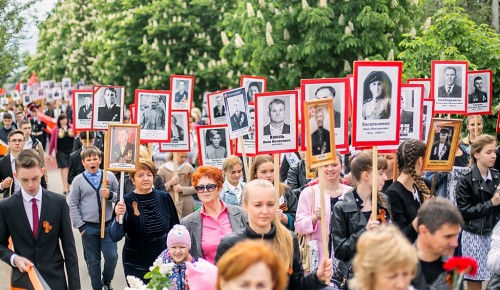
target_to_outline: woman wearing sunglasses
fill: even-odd
[[[217,168],[212,166],[199,166],[193,174],[192,181],[202,205],[199,209],[182,219],[181,224],[187,228],[191,236],[191,248],[190,253],[196,259],[201,257],[213,264],[218,245],[223,237],[239,229],[244,228],[246,221],[246,217],[242,208],[238,206],[227,204],[220,199],[220,195],[224,181],[221,171]]]

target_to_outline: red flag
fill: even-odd
[[[20,84],[22,83],[18,82],[15,87],[14,90],[20,92]]]
[[[29,79],[28,82],[28,86],[30,86],[30,87],[34,85],[37,81],[36,74],[36,72],[33,72],[33,73]]]

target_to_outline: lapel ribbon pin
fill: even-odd
[[[42,225],[45,230],[45,232],[46,234],[50,232],[52,229],[52,227],[48,221],[44,221]]]

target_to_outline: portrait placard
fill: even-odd
[[[67,89],[71,88],[71,78],[62,78],[62,87],[63,89]]]
[[[140,158],[139,151],[140,142],[139,138],[140,134],[140,127],[136,124],[114,124],[112,123],[108,125],[108,131],[107,135],[109,147],[104,149],[110,151],[105,158],[105,169],[111,171],[126,171],[128,172],[135,171],[138,166],[139,156]]]
[[[170,140],[168,143],[160,142],[159,147],[160,152],[190,152],[190,144],[189,123],[188,119],[189,111],[171,111],[170,118],[171,119],[170,126]]]
[[[23,97],[23,106],[26,106],[24,107],[28,106],[31,101],[30,95],[28,94],[24,94],[22,95]]]
[[[172,97],[173,97],[171,107],[172,110],[186,110],[190,111],[192,106],[194,91],[194,76],[180,75],[171,75],[170,80],[170,85]]]
[[[259,93],[266,92],[267,84],[267,79],[266,77],[256,76],[252,76],[242,75],[240,78],[240,87],[246,88],[245,89],[247,102],[255,102],[255,94]]]
[[[416,78],[414,79],[407,79],[407,84],[419,84],[424,86],[424,94],[423,98],[426,100],[431,98],[431,79],[429,78]]]
[[[209,93],[207,96],[208,117],[211,125],[223,124],[227,124],[226,110],[225,107],[223,93],[229,90],[224,90],[216,92],[212,93]]]
[[[199,126],[196,128],[197,132],[199,148],[199,153],[200,165],[207,165],[214,166],[222,170],[222,162],[227,156],[231,154],[231,145],[229,135],[229,130],[227,125],[208,125],[206,126]]]
[[[431,126],[431,122],[434,117],[434,99],[423,100],[422,122],[422,127],[423,125],[422,132],[422,141],[427,142]]]
[[[431,128],[429,137],[427,144],[424,162],[423,170],[426,171],[436,172],[451,171],[455,159],[455,155],[461,132],[462,119],[443,119],[433,118],[431,124]]]
[[[245,146],[245,154],[248,156],[255,156],[256,152],[255,143],[255,107],[254,103],[249,103],[248,106],[249,111],[248,115],[249,125],[249,129],[248,134],[242,137],[243,141],[243,146]],[[236,140],[235,138],[236,146],[235,155],[238,156],[242,156],[243,153],[241,149],[240,139],[238,137]]]
[[[135,116],[137,116],[136,123],[139,124],[141,129],[140,134],[140,138],[141,142],[169,142],[170,138],[170,92],[163,90],[135,90]]]
[[[401,86],[402,62],[396,61],[354,61],[354,90],[353,105],[352,146],[357,147],[365,147],[385,145],[399,145],[400,106]]]
[[[482,70],[480,71],[470,71],[467,73],[468,81],[468,93],[467,114],[471,115],[478,114],[492,114],[492,99],[493,94],[492,77],[492,70]]]
[[[233,139],[248,134],[248,129],[249,125],[248,118],[248,104],[247,99],[245,96],[245,88],[238,88],[236,89],[230,90],[223,92],[224,103],[226,111],[226,116],[229,133],[230,138]]]
[[[14,101],[18,101],[22,98],[20,98],[20,94],[19,91],[15,90],[13,90],[12,93],[12,100]]]
[[[311,100],[327,98],[332,100],[334,112],[333,113],[335,127],[334,128],[335,143],[337,148],[348,148],[348,114],[345,113],[348,111],[349,85],[349,78],[325,78],[323,79],[305,79],[301,80],[301,95],[302,102]],[[301,146],[304,151],[308,145],[305,132],[305,126],[302,126],[302,139]]]
[[[106,130],[109,124],[115,123],[119,124],[123,123],[123,113],[125,94],[125,87],[121,86],[93,86],[92,109],[92,129],[97,130]]]
[[[255,115],[256,121],[255,125],[256,141],[256,154],[269,154],[295,152],[298,151],[297,107],[298,95],[296,90],[280,91],[256,94],[255,111]]]
[[[73,101],[72,103],[73,107],[73,122],[75,130],[88,130],[92,128],[92,94],[93,94],[92,90],[73,90],[73,97],[72,95]]]
[[[23,95],[28,93],[28,83],[20,83],[20,94]]]
[[[311,169],[330,164],[336,161],[336,145],[333,131],[334,125],[334,104],[328,98],[324,98],[320,99],[310,100],[304,102],[304,124],[306,128],[305,133],[307,140],[308,145],[306,151],[306,167]]]
[[[45,89],[44,90],[45,100],[48,104],[48,102],[52,102],[53,98],[52,88],[47,88]]]
[[[0,104],[3,106],[8,105],[9,101],[10,100],[6,97],[1,97],[0,100]]]
[[[62,100],[63,96],[63,94],[62,90],[60,86],[56,86],[52,88],[52,97],[54,101],[58,100]]]
[[[434,110],[435,113],[454,114],[466,114],[467,110],[466,104],[467,92],[467,75],[468,61],[437,61],[433,60],[431,64],[432,93],[432,97],[435,101]]]

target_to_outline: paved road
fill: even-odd
[[[74,234],[78,253],[81,284],[83,290],[91,290],[90,278],[87,271],[86,265],[83,259],[83,253],[81,241],[81,237],[78,231],[74,229]],[[61,193],[63,188],[60,174],[56,167],[55,158],[52,162],[48,162],[49,190],[56,192]],[[115,277],[112,284],[113,288],[117,290],[126,288],[126,284],[121,259],[121,252],[123,244],[123,239],[118,245],[119,260],[116,268]],[[4,263],[0,261],[0,290],[9,290],[10,280],[10,267]]]

